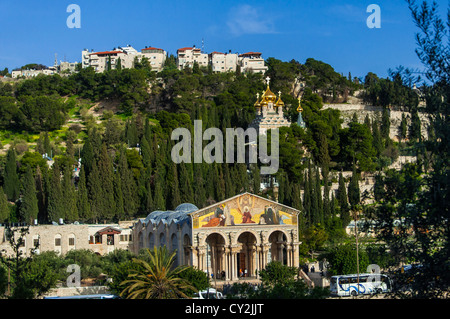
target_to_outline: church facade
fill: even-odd
[[[133,228],[134,252],[138,253],[140,249],[157,247],[165,245],[171,251],[176,251],[176,265],[190,265],[209,273],[221,279],[230,281],[237,280],[240,276],[253,277],[271,261],[279,261],[286,265],[299,267],[299,257],[298,210],[250,193],[243,193],[199,210],[194,204],[182,204],[173,211],[156,211],[151,213],[144,219],[140,219]]]

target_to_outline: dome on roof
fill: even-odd
[[[175,209],[175,211],[189,211],[191,212],[199,210],[199,208],[193,204],[189,203],[185,203],[178,205]]]

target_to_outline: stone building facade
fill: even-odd
[[[134,222],[121,222],[118,224],[75,224],[53,225],[43,225],[29,226],[28,232],[25,236],[24,244],[20,249],[23,255],[28,257],[33,249],[37,253],[48,251],[55,251],[60,255],[64,255],[71,250],[78,249],[87,249],[99,254],[104,255],[117,249],[123,249],[128,250],[132,242],[131,228]],[[6,226],[0,226],[0,251],[4,250],[7,255],[13,255],[13,250],[9,244],[7,230]],[[16,239],[19,235],[19,231],[16,231]],[[12,227],[18,230],[22,227]]]
[[[176,251],[176,265],[191,265],[225,280],[235,280],[242,276],[253,277],[271,261],[279,261],[286,265],[299,267],[298,246],[300,244],[298,230],[298,210],[250,193],[244,193],[199,210],[194,204],[182,204],[173,211],[156,211],[151,213],[144,219],[140,219],[135,225],[132,236],[136,239],[133,243],[133,252],[138,253],[140,249],[157,247],[166,245],[170,251]]]

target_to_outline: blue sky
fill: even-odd
[[[414,35],[417,30],[404,0],[349,0],[335,1],[331,0],[255,1],[222,1],[120,0],[0,0],[0,69],[7,67],[11,69],[30,63],[53,64],[55,52],[59,60],[80,61],[82,48],[100,51],[129,44],[139,50],[147,46],[156,46],[174,54],[178,48],[195,45],[200,48],[204,39],[204,51],[239,52],[257,51],[263,53],[263,58],[274,57],[284,61],[296,60],[302,63],[310,57],[329,63],[338,72],[364,77],[370,70],[385,78],[388,69],[401,65],[413,68],[422,67],[414,52],[416,45]],[[370,14],[365,11],[370,3],[379,4],[381,11],[381,29],[371,29],[367,27],[366,20]],[[69,29],[65,22],[70,14],[66,12],[68,5],[74,3],[81,7],[81,29]],[[446,0],[441,0],[441,11],[446,10]]]

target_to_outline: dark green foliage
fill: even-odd
[[[34,219],[37,219],[38,215],[38,201],[36,195],[36,191],[35,180],[30,166],[28,166],[25,174],[23,178],[22,187],[22,196],[20,201],[19,210],[19,215],[21,220],[31,225]]]
[[[17,200],[19,197],[19,178],[17,173],[17,169],[16,154],[13,148],[10,148],[7,153],[6,158],[5,172],[4,179],[4,190],[8,200],[13,201]]]

